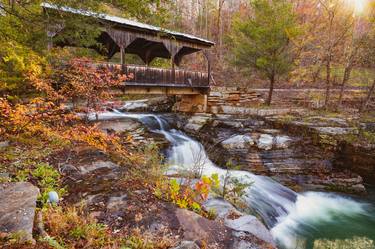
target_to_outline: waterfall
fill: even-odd
[[[297,193],[268,177],[256,175],[246,171],[230,170],[230,176],[250,185],[246,190],[246,194],[242,197],[245,203],[259,214],[267,225],[279,246],[286,249],[305,248],[313,248],[311,241],[306,243],[307,239],[322,238],[330,238],[326,232],[334,229],[333,238],[350,238],[354,236],[363,236],[375,239],[375,230],[374,208],[368,204],[335,194],[316,192]],[[209,176],[215,173],[223,180],[228,171],[219,167],[209,159],[202,144],[191,138],[182,132],[168,127],[168,123],[160,117],[152,114],[129,114],[118,112],[100,114],[99,119],[105,118],[124,117],[138,119],[153,132],[162,133],[171,144],[167,157],[170,166],[165,174],[172,174],[184,171],[193,170],[197,163],[201,166],[202,174]]]

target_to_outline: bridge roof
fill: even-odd
[[[194,36],[194,35],[173,31],[159,27],[120,17],[110,15],[102,13],[97,13],[89,11],[72,8],[71,7],[61,6],[44,2],[40,5],[45,9],[51,9],[59,11],[91,17],[96,18],[100,20],[115,24],[123,28],[132,30],[138,32],[142,32],[149,35],[163,35],[173,37],[176,41],[187,42],[198,45],[206,47],[210,47],[215,45],[215,43],[209,40]]]

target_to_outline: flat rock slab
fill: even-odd
[[[32,241],[32,234],[36,205],[37,197],[39,193],[39,189],[30,183],[24,182],[17,183],[10,183],[0,184],[0,232],[7,233],[22,233],[22,240],[28,241]]]
[[[242,232],[246,233],[251,234],[259,239],[272,245],[275,246],[275,243],[271,234],[267,228],[254,216],[248,215],[246,215],[234,220],[226,220],[225,223],[226,226],[238,232]]]

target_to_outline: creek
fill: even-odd
[[[273,236],[279,248],[291,249],[298,248],[314,248],[315,240],[327,239],[332,240],[341,239],[365,238],[375,241],[375,213],[374,200],[368,201],[354,197],[335,193],[319,192],[307,192],[297,193],[266,176],[256,175],[246,171],[232,170],[228,174],[249,185],[246,189],[246,194],[242,197],[244,202],[261,217]],[[166,174],[174,174],[184,171],[192,170],[197,163],[197,158],[199,158],[203,175],[217,174],[223,180],[228,171],[216,165],[208,158],[202,144],[180,131],[172,128],[163,117],[151,114],[144,114],[122,113],[117,111],[100,114],[99,119],[106,119],[127,118],[136,119],[143,123],[150,131],[164,135],[171,145],[166,154],[169,167]],[[357,247],[353,243],[353,248]]]

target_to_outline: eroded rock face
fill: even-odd
[[[290,144],[292,141],[292,140],[289,136],[285,136],[286,135],[282,136],[276,136],[275,141],[276,148],[283,149],[284,149],[288,148]]]
[[[330,151],[333,156],[333,166],[340,172],[350,171],[359,174],[366,182],[375,183],[375,144],[371,140],[366,138],[362,139],[363,135],[362,133],[366,133],[371,136],[375,130],[375,125],[371,122],[360,122],[357,117],[338,117],[316,116],[309,116],[307,115],[303,117],[293,116],[291,120],[285,121],[283,116],[266,117],[267,122],[274,126],[280,127],[294,134],[307,137],[313,137],[316,145],[324,147],[326,151]],[[363,189],[358,185],[353,189]],[[339,182],[341,180],[335,179]]]
[[[135,120],[128,119],[125,119],[121,120],[115,120],[103,121],[99,123],[98,128],[108,133],[115,132],[115,133],[128,132],[132,132],[142,127],[141,123]]]
[[[174,102],[173,98],[166,96],[160,96],[162,97],[157,97],[145,99],[129,101],[125,101],[124,104],[118,109],[124,112],[167,112],[171,111],[173,106]]]
[[[39,189],[30,183],[26,182],[19,182],[17,183],[10,183],[0,184],[0,232],[7,233],[17,233],[21,235],[21,242],[33,242],[32,234],[36,205],[37,197],[39,193]]]
[[[189,118],[188,122],[185,126],[184,129],[191,132],[197,132],[203,128],[203,126],[207,124],[210,120],[212,115],[206,114],[197,114]]]
[[[257,144],[258,148],[266,150],[268,150],[272,149],[273,143],[273,139],[275,138],[271,135],[267,134],[261,134],[257,142]]]
[[[246,135],[236,135],[234,136],[229,138],[225,140],[221,143],[224,148],[231,149],[244,149],[252,145],[254,145],[254,141],[253,140],[250,136]]]
[[[247,170],[255,174],[265,175],[273,177],[274,179],[291,188],[298,191],[305,190],[325,190],[355,193],[364,193],[363,179],[353,172],[334,167],[337,165],[337,157],[334,152],[327,150],[316,145],[312,137],[300,136],[288,134],[284,131],[275,127],[255,118],[246,118],[226,115],[213,116],[211,122],[202,128],[200,132],[192,135],[198,136],[198,139],[206,144],[217,145],[212,148],[207,149],[211,159],[220,166],[226,165],[227,161],[231,159],[234,165],[240,166],[242,170]],[[245,138],[250,137],[255,144],[247,143]],[[229,121],[232,123],[240,123],[235,126],[225,125]],[[331,122],[343,124],[342,120],[331,120]]]

